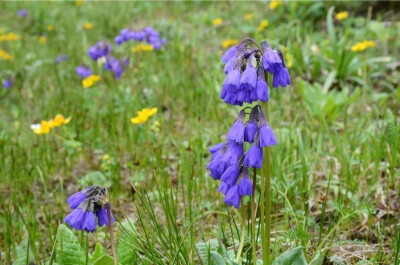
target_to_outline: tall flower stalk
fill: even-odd
[[[227,50],[221,58],[225,65],[224,70],[226,77],[222,86],[221,97],[226,103],[241,106],[245,103],[251,104],[258,101],[264,102],[264,106],[256,105],[243,108],[228,133],[226,141],[216,145],[210,148],[211,158],[210,162],[207,166],[213,179],[221,181],[218,191],[225,195],[224,202],[229,206],[240,207],[243,196],[252,196],[250,204],[251,210],[251,227],[253,264],[257,263],[257,248],[256,227],[257,207],[255,198],[257,179],[257,168],[261,169],[260,188],[260,222],[263,260],[263,264],[266,265],[270,263],[271,198],[271,153],[269,147],[277,144],[272,128],[268,125],[268,102],[269,98],[268,73],[273,76],[272,86],[276,88],[288,86],[291,82],[289,74],[284,62],[281,50],[273,49],[265,40],[261,44],[261,48],[253,39],[246,39]],[[243,247],[245,234],[244,230],[246,219],[242,216],[242,234],[236,260],[239,262]],[[249,179],[251,170],[253,179]],[[246,142],[251,147],[245,148]]]

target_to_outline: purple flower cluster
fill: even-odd
[[[88,51],[89,56],[95,61],[97,61],[99,58],[107,56],[111,51],[112,50],[112,46],[103,41],[99,41],[98,43],[90,47]]]
[[[10,78],[5,79],[2,83],[3,87],[3,88],[7,89],[11,88],[12,84],[12,82]]]
[[[221,97],[227,103],[234,105],[241,105],[244,103],[251,103],[259,100],[264,102],[269,100],[268,85],[265,78],[267,72],[273,75],[273,80],[272,85],[276,88],[280,86],[285,87],[292,83],[287,69],[284,62],[283,56],[281,51],[272,49],[270,45],[265,41],[262,42],[262,51],[258,48],[252,48],[253,40],[246,39],[235,46],[227,50],[220,59],[225,63],[224,72],[227,74],[222,86]]]
[[[167,42],[167,39],[165,38],[160,39],[159,32],[154,29],[155,28],[150,27],[146,27],[140,31],[136,31],[127,29],[123,29],[120,31],[120,35],[116,36],[114,39],[117,45],[121,45],[121,44],[130,40],[141,41],[145,41],[153,46],[154,50],[158,50],[162,48]]]
[[[27,17],[28,15],[28,11],[25,9],[21,9],[17,11],[17,15],[21,17]]]
[[[107,211],[106,205],[110,203],[106,202],[107,192],[106,188],[104,188],[97,186],[91,186],[70,196],[67,200],[67,202],[73,211],[64,218],[64,223],[68,223],[73,228],[79,230],[84,230],[88,232],[93,232],[96,228],[96,216],[97,218],[97,225],[101,227],[105,225],[109,226]],[[111,213],[111,223],[116,221]]]
[[[213,179],[221,181],[218,191],[225,195],[225,203],[229,206],[233,206],[239,209],[242,196],[252,196],[252,182],[249,177],[249,168],[261,168],[263,160],[263,148],[277,144],[274,133],[267,123],[266,117],[261,107],[258,105],[252,108],[249,107],[242,110],[227,135],[227,142],[220,143],[210,148],[211,158],[210,162],[207,166]],[[248,120],[245,123],[246,114],[245,109],[251,109]],[[246,153],[244,151],[244,143],[246,142],[251,144]]]
[[[67,60],[67,56],[64,54],[62,55],[58,57],[57,57],[55,61],[57,62],[55,63],[60,63],[62,61],[66,61]]]
[[[113,72],[116,79],[122,78],[121,77],[124,70],[124,69],[121,62],[117,59],[116,58],[111,56],[107,56],[106,58],[106,62],[104,68],[105,70]]]
[[[84,65],[82,65],[78,66],[75,70],[76,74],[83,78],[85,78],[91,75],[92,75],[92,71],[88,66]]]

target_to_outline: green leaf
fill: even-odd
[[[86,264],[86,254],[82,247],[78,242],[75,236],[71,230],[65,225],[61,224],[58,228],[57,237],[57,241],[58,241],[56,253],[57,253],[56,262],[60,264],[67,265],[82,265]]]
[[[337,43],[335,30],[332,17],[333,17],[333,15],[334,7],[332,6],[329,10],[327,16],[327,29],[330,41],[331,46],[333,51],[337,51],[336,47],[336,43]]]
[[[307,265],[307,262],[304,256],[303,247],[301,246],[287,251],[273,261],[272,265]]]
[[[208,261],[212,252],[216,252],[218,248],[218,240],[216,239],[211,239],[207,242],[203,242],[199,243],[196,244],[197,251],[200,258],[204,264],[208,264]]]
[[[317,252],[317,253],[313,259],[310,263],[309,265],[322,265],[324,258],[323,254],[321,252]]]
[[[91,261],[93,262],[95,261],[106,254],[106,253],[103,246],[99,243],[96,243],[95,249],[92,255]]]
[[[128,243],[130,239],[129,235],[134,228],[133,224],[132,223],[128,223],[129,221],[123,223],[123,228],[119,242],[117,248],[117,254],[119,262],[120,265],[130,265],[137,264],[138,258],[138,256],[135,249]]]
[[[93,262],[93,265],[114,265],[114,262],[112,257],[108,255],[104,255],[102,256]]]
[[[212,251],[210,252],[211,256],[211,264],[214,265],[226,265],[224,258],[218,253],[214,251]]]
[[[13,261],[13,265],[25,265],[25,264],[33,262],[34,258],[30,248],[28,253],[28,239],[24,239],[16,248],[16,258],[14,262]],[[28,254],[29,252],[29,256],[27,256]]]
[[[110,188],[112,184],[112,182],[105,176],[99,171],[95,171],[88,174],[81,178],[78,182],[81,187],[86,186],[96,185],[108,188]]]

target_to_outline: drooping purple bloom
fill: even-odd
[[[120,35],[119,35],[115,37],[114,40],[117,45],[121,45],[122,43],[126,41],[124,37]]]
[[[277,144],[277,142],[274,134],[270,126],[267,125],[269,124],[262,124],[260,127],[259,134],[260,146],[263,147],[267,147],[272,146]]]
[[[10,78],[8,78],[4,80],[2,84],[5,89],[7,89],[11,88],[12,84],[12,82]]]
[[[243,143],[245,127],[244,124],[245,112],[242,110],[239,114],[238,118],[237,119],[231,128],[227,136],[227,139],[231,141],[235,141],[238,143]]]
[[[95,61],[96,61],[100,58],[106,56],[111,52],[112,48],[112,46],[108,44],[103,41],[99,41],[96,45],[90,47],[88,51],[89,56]]]
[[[89,67],[84,65],[81,65],[77,67],[75,71],[76,73],[77,74],[83,78],[87,78],[85,77],[92,75],[92,71]]]
[[[249,57],[246,68],[241,77],[240,84],[240,89],[243,90],[245,89],[250,91],[250,92],[256,88],[257,78],[257,72],[255,68],[254,61],[255,60],[253,55]]]
[[[257,78],[256,93],[257,97],[259,100],[264,102],[269,100],[268,86],[265,80],[265,73],[262,67],[260,65],[257,71]]]
[[[106,58],[106,62],[104,68],[106,70],[113,72],[116,79],[118,79],[121,77],[124,70],[119,60],[114,57],[108,56]]]
[[[241,77],[239,69],[233,69],[233,70],[229,72],[225,79],[223,83],[221,94],[221,99],[225,99],[225,102],[227,99],[227,95],[231,95],[236,93],[239,87],[240,83]]]
[[[236,181],[239,175],[239,169],[237,165],[233,165],[229,167],[228,167],[222,175],[221,178],[221,180],[230,186],[232,186]]]
[[[68,203],[71,209],[76,209],[87,197],[87,196],[84,191],[80,191],[72,195],[67,199],[67,203]]]
[[[253,143],[255,135],[256,135],[258,128],[257,124],[253,121],[251,122],[249,121],[246,125],[244,135],[244,141],[251,143]]]
[[[73,211],[64,218],[64,222],[69,224],[73,228],[79,230],[84,230],[90,232],[95,231],[96,227],[96,217],[97,215],[98,224],[99,226],[110,225],[108,221],[107,212],[107,206],[111,209],[111,205],[107,202],[107,189],[97,186],[91,186],[87,188],[74,194],[67,199],[68,204]],[[114,222],[115,220],[111,213],[111,221]]]
[[[28,15],[28,13],[26,9],[20,9],[19,11],[18,9],[17,15],[21,17],[27,17]]]
[[[282,61],[278,53],[271,48],[267,41],[263,41],[261,44],[263,49],[262,64],[265,70],[272,74],[274,74],[278,68],[282,65]]]
[[[104,207],[102,208],[96,212],[96,215],[98,219],[98,226],[100,227],[105,226],[103,225],[109,226],[107,211],[108,210]],[[112,223],[115,222],[114,216],[110,212],[111,216],[111,221]]]
[[[233,141],[229,141],[229,142],[217,151],[213,152],[210,162],[207,167],[210,171],[210,175],[215,179],[220,179],[225,170],[230,166],[237,163],[239,159],[243,154],[243,144],[239,144]]]
[[[234,206],[235,208],[239,208],[240,206],[241,197],[239,193],[239,186],[237,185],[235,185],[231,187],[226,194],[224,202],[229,206]]]
[[[252,182],[248,176],[241,178],[239,185],[239,194],[242,196],[251,196],[252,194]]]
[[[281,67],[276,70],[273,76],[273,87],[278,88],[279,86],[284,87],[285,87],[291,84],[291,81],[289,73],[286,67],[282,65]]]
[[[68,215],[64,218],[64,223],[68,223],[73,228],[79,230],[84,230],[88,232],[94,232],[96,227],[96,221],[94,213],[90,211],[86,211],[80,208],[76,208]]]
[[[263,156],[263,150],[257,144],[253,144],[249,149],[245,156],[243,163],[245,166],[250,167],[262,168]]]
[[[152,42],[149,43],[152,44],[152,45],[154,49],[154,50],[158,50],[162,48],[167,42],[167,40],[168,39],[164,38],[163,39]]]
[[[226,195],[226,194],[228,191],[230,187],[228,184],[222,181],[221,182],[219,186],[218,191],[221,192],[221,193]]]

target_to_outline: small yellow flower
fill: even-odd
[[[222,24],[223,22],[223,20],[221,18],[217,18],[213,20],[212,23],[214,26],[217,26]]]
[[[50,31],[54,31],[55,30],[55,26],[50,24],[50,25],[47,26],[47,30]]]
[[[98,75],[91,75],[82,80],[82,85],[84,88],[88,88],[91,87],[101,79],[102,78]]]
[[[348,13],[347,11],[343,11],[336,14],[336,19],[341,20],[343,20],[347,18],[348,17]]]
[[[368,48],[372,47],[376,47],[376,45],[374,41],[364,41],[362,42],[356,43],[355,45],[351,46],[351,50],[354,52],[357,52],[366,50]]]
[[[102,157],[103,162],[104,161],[108,161],[110,159],[110,155],[106,154],[105,153]]]
[[[86,22],[83,24],[83,28],[89,30],[93,28],[93,24],[88,22]]]
[[[69,123],[71,119],[71,117],[70,117],[66,119],[64,117],[62,114],[57,114],[53,120],[49,121],[49,123],[52,122],[52,127],[58,127]]]
[[[47,41],[47,37],[45,36],[40,36],[39,39],[39,43],[41,44],[45,44]]]
[[[252,13],[247,13],[247,15],[246,13],[244,17],[245,19],[246,20],[250,20],[254,18],[254,14]]]
[[[140,43],[140,44],[133,46],[131,50],[136,53],[136,52],[145,51],[153,51],[154,49],[154,47],[152,45],[143,43]]]
[[[271,10],[277,9],[275,8],[282,4],[282,1],[280,0],[274,0],[270,2],[269,7]]]
[[[0,58],[4,60],[13,60],[13,56],[6,52],[7,51],[1,50],[0,51]]]
[[[33,124],[32,123],[31,128],[35,134],[48,134],[50,132],[51,128],[49,122],[42,120],[40,124]]]
[[[148,119],[156,113],[158,109],[156,108],[145,108],[137,112],[137,116],[133,118],[131,118],[131,122],[135,124],[141,124],[145,123]]]
[[[269,21],[265,19],[264,20],[263,19],[257,29],[258,32],[261,32],[262,31],[269,26]]]
[[[20,39],[20,36],[16,34],[11,32],[12,33],[4,34],[0,35],[0,42],[7,41],[16,41]]]
[[[82,6],[84,3],[84,1],[82,0],[76,0],[75,3],[76,6]]]
[[[222,42],[222,46],[223,48],[227,48],[231,46],[235,45],[239,43],[239,40],[235,39],[227,39]]]

